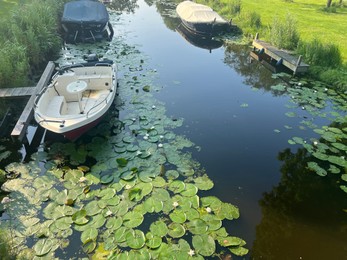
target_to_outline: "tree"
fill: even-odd
[[[331,6],[332,0],[327,0],[327,2],[326,7],[329,8]]]

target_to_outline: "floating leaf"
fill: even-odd
[[[177,223],[184,223],[186,220],[186,215],[184,211],[179,209],[175,209],[172,213],[169,214],[170,219],[174,222]]]
[[[149,233],[146,234],[146,246],[152,249],[158,248],[161,244],[162,242],[162,238],[158,236],[156,236],[149,232]]]
[[[92,241],[96,239],[98,235],[98,230],[95,228],[89,228],[85,230],[84,230],[81,235],[81,240],[83,244],[85,244],[90,241]]]
[[[153,197],[149,197],[146,201],[145,199],[144,206],[145,210],[150,213],[157,212],[157,213],[161,211],[163,208],[163,202]]]
[[[87,213],[85,209],[81,209],[83,210],[80,210],[76,212],[72,215],[72,220],[75,224],[79,225],[83,225],[87,223],[89,221],[87,217],[86,218],[87,214]]]
[[[327,174],[326,170],[325,170],[319,166],[316,162],[308,162],[308,168],[314,171],[319,175],[322,176],[326,176]]]
[[[176,238],[182,237],[185,233],[185,229],[181,224],[177,223],[171,223],[168,227],[169,230],[168,233],[171,237]]]
[[[126,167],[128,163],[128,162],[129,161],[124,158],[117,158],[116,160],[120,168],[121,167]]]
[[[150,226],[150,230],[153,235],[153,236],[164,237],[168,232],[168,228],[164,221],[157,221],[155,222],[153,222]]]
[[[126,242],[128,246],[134,249],[139,249],[145,245],[145,236],[143,232],[139,230],[132,230],[134,231],[127,232],[126,237]]]
[[[213,188],[214,184],[206,174],[204,176],[198,177],[194,179],[195,184],[198,189],[203,190],[209,190]]]
[[[129,212],[123,216],[123,224],[125,227],[132,228],[139,226],[143,221],[144,219],[143,215],[137,212]]]
[[[208,229],[208,225],[207,224],[204,220],[200,219],[195,219],[187,223],[187,228],[191,233],[196,234],[202,234],[206,233]]]
[[[205,234],[203,235],[197,235],[193,236],[192,242],[194,249],[195,247],[196,252],[204,256],[211,256],[215,251],[216,247],[214,239],[210,236]]]
[[[171,182],[168,187],[169,190],[175,193],[179,193],[183,191],[184,189],[185,191],[185,186],[186,186],[184,182],[179,180],[175,180]]]
[[[238,247],[234,248],[230,247],[229,250],[234,254],[238,256],[243,256],[247,254],[248,254],[249,250],[243,247]]]
[[[186,197],[190,197],[196,195],[198,191],[198,189],[195,185],[191,183],[187,183],[184,191],[181,192],[182,195]]]
[[[50,252],[53,246],[53,241],[51,239],[45,238],[44,239],[40,239],[33,247],[34,250],[37,256],[41,256],[45,255]]]

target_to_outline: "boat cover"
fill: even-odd
[[[181,17],[180,18],[188,22],[193,23],[213,23],[211,22],[220,23],[226,23],[228,22],[224,19],[210,7],[200,4],[195,3],[191,1],[186,1],[179,3],[176,9],[177,14]]]
[[[69,2],[64,5],[64,9],[62,19],[62,23],[74,23],[79,22],[77,23],[85,22],[106,24],[109,20],[109,15],[105,6],[105,5],[100,2],[96,1],[88,0],[82,0],[76,1]]]

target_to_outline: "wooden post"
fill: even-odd
[[[255,38],[255,40],[258,40],[259,38],[259,33],[256,33]]]
[[[302,59],[302,55],[300,55],[296,63],[295,70],[294,68],[293,75],[296,75],[297,71],[297,69],[300,65]]]
[[[43,87],[47,85],[53,73],[55,66],[53,62],[49,61],[36,87],[34,92],[31,96],[19,119],[18,120],[11,134],[12,139],[18,139],[19,141],[23,141],[24,137],[25,137],[27,128],[33,116],[33,108],[36,97]]]

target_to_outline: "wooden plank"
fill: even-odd
[[[32,119],[33,115],[33,108],[36,97],[36,95],[40,92],[43,87],[47,85],[53,73],[55,66],[54,64],[51,60],[47,65],[40,79],[35,88],[34,92],[31,96],[19,119],[18,120],[13,130],[12,129],[11,137],[20,140],[18,141],[22,141],[25,136],[28,125]]]
[[[18,88],[4,88],[0,89],[0,98],[6,98],[15,97],[13,98],[20,97],[31,96],[34,92],[35,91],[35,87],[22,87]]]
[[[294,74],[298,72],[306,72],[308,69],[309,65],[303,62],[299,58],[294,56],[290,53],[284,50],[281,50],[277,48],[266,42],[259,40],[256,38],[253,42],[252,44],[256,49],[261,50],[269,56],[277,61],[281,61],[283,65],[290,69],[294,72]]]

